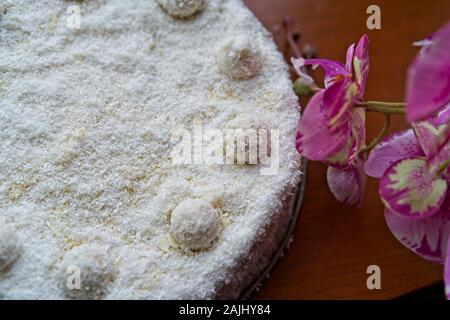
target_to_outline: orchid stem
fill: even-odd
[[[385,136],[386,135],[391,123],[390,114],[388,114],[384,113],[385,117],[385,121],[383,126],[380,132],[379,133],[369,145],[364,147],[361,151],[361,153],[365,153],[371,151]]]
[[[365,107],[367,111],[371,111],[378,112],[388,115],[395,114],[405,114],[405,103],[401,102],[391,102],[371,101],[367,101],[359,104],[359,106],[364,107]]]
[[[283,20],[283,25],[285,30],[286,36],[289,46],[292,51],[294,58],[299,58],[302,56],[300,51],[294,38],[294,34],[292,21],[290,17],[285,17]]]

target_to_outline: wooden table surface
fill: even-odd
[[[379,299],[394,298],[442,280],[442,267],[422,260],[400,244],[391,234],[384,221],[383,206],[378,195],[378,181],[369,178],[363,208],[350,207],[336,201],[326,186],[326,166],[316,162],[310,162],[306,197],[291,249],[278,264],[255,298],[260,299]],[[381,7],[381,30],[370,30],[366,29],[367,7],[376,2],[361,0],[245,0],[247,5],[269,30],[276,30],[285,15],[293,19],[296,29],[302,33],[301,44],[310,43],[316,48],[319,56],[344,61],[346,47],[367,32],[371,42],[371,68],[365,96],[366,100],[402,101],[404,96],[405,72],[417,51],[411,44],[415,41],[424,38],[450,19],[450,0],[379,0],[375,3]],[[366,286],[366,268],[370,265],[379,265],[381,269],[381,290],[368,290]],[[376,114],[368,114],[368,140],[375,136],[383,122],[383,117]],[[395,116],[391,132],[408,126],[402,116]],[[274,36],[281,46],[283,42],[279,36]]]

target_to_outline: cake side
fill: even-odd
[[[273,251],[289,216],[281,214],[285,197],[300,180],[300,159],[295,150],[295,132],[299,117],[297,98],[292,91],[287,66],[268,33],[240,0],[206,1],[202,9],[189,19],[172,18],[156,1],[117,1],[76,3],[83,15],[78,29],[68,28],[67,22],[73,13],[69,8],[71,1],[5,1],[7,12],[0,20],[0,96],[0,142],[0,223],[13,232],[20,245],[18,257],[0,277],[0,294],[1,298],[56,299],[70,298],[61,287],[65,284],[64,272],[75,256],[82,256],[84,265],[91,266],[94,259],[104,261],[90,271],[94,282],[102,285],[92,298],[131,299],[234,298],[264,263],[246,264],[248,254],[252,252],[253,261],[266,261],[265,255]],[[172,140],[173,132],[181,128],[194,135],[197,127],[224,130],[231,127],[279,129],[279,167],[274,175],[261,175],[261,165],[174,164],[172,152],[178,142]],[[201,199],[211,204],[219,217],[218,235],[205,235],[213,240],[211,247],[203,249],[204,241],[190,241],[194,250],[180,248],[171,235],[172,214],[180,203],[190,199]],[[261,58],[249,67],[237,65],[239,79],[224,70],[231,65],[221,54],[223,49],[249,43],[257,48]]]
[[[263,231],[254,241],[250,249],[242,259],[233,267],[229,273],[229,279],[221,284],[215,299],[229,299],[248,298],[242,294],[248,294],[260,288],[264,283],[258,282],[262,274],[273,260],[281,257],[274,256],[279,249],[284,239],[288,236],[292,236],[287,234],[289,228],[294,221],[294,209],[295,194],[290,191],[286,190],[285,197],[281,200],[284,204],[282,208],[272,216],[270,223],[264,227]],[[270,276],[267,272],[266,277]],[[292,192],[296,192],[293,188]]]

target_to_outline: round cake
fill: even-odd
[[[270,35],[240,0],[144,0],[122,1],[5,0],[0,7],[0,299],[237,299],[268,264],[286,231],[291,217],[290,200],[301,177],[300,158],[295,149],[295,132],[300,117],[298,101],[292,89],[288,68]]]

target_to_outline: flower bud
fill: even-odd
[[[293,89],[297,95],[302,96],[311,97],[318,90],[317,86],[313,83],[311,84],[307,82],[302,78],[298,78],[294,83]]]

